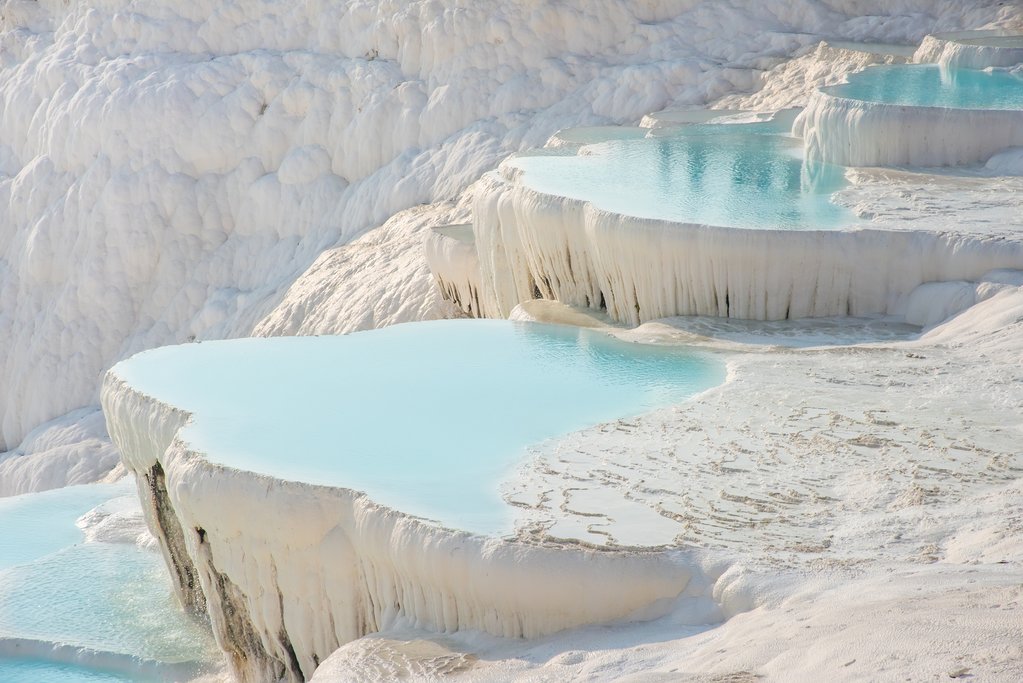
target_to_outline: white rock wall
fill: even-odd
[[[462,312],[472,317],[486,317],[482,297],[483,288],[481,280],[478,254],[473,241],[461,240],[432,230],[424,240],[426,261],[433,276],[436,288],[440,291],[444,299],[452,303]],[[463,226],[471,232],[471,224]]]
[[[899,166],[940,167],[983,163],[993,155],[1006,148],[1023,145],[1023,110],[977,110],[934,107],[917,107],[861,101],[817,91],[793,125],[793,134],[804,139],[806,159],[847,166]]]
[[[789,318],[904,313],[907,295],[922,282],[977,279],[996,268],[1023,268],[1023,242],[918,230],[874,230],[784,231],[726,228],[674,223],[623,216],[600,210],[585,202],[541,193],[493,173],[481,181],[474,210],[474,222],[487,316],[507,317],[518,302],[536,298],[554,299],[570,305],[594,308],[605,307],[610,318],[633,325],[656,318],[678,315],[704,315],[769,320]]]
[[[1023,37],[1018,45],[999,44],[999,38],[1004,39],[1004,31],[969,31],[957,33],[930,35],[925,38],[913,56],[913,61],[919,63],[937,63],[949,68],[984,69],[990,67],[1010,67],[1023,63]],[[986,39],[992,39],[988,45],[981,42]],[[1018,32],[1023,35],[1023,29]]]

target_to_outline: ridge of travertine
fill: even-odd
[[[974,281],[999,268],[1023,268],[1023,242],[946,231],[867,228],[840,230],[764,230],[686,224],[627,216],[598,209],[591,202],[545,194],[492,173],[478,183],[473,223],[478,253],[478,276],[463,254],[448,271],[466,292],[479,291],[480,309],[485,316],[506,317],[518,303],[541,297],[580,307],[605,309],[610,318],[631,325],[675,315],[704,315],[761,320],[835,316],[902,315],[913,289],[929,281]]]
[[[913,56],[912,61],[918,63],[937,63],[947,68],[962,68],[979,69],[1007,67],[1023,64],[1023,31],[983,30],[946,33],[926,36]]]
[[[135,390],[117,375],[116,366],[105,379],[102,397],[109,430],[129,471],[135,475],[147,523],[160,545],[182,604],[193,611],[208,613],[217,642],[240,681],[303,680],[310,678],[318,663],[343,644],[401,621],[437,631],[475,630],[510,638],[535,637],[582,625],[632,617],[652,618],[664,611],[697,576],[694,589],[707,593],[721,569],[705,571],[700,563],[681,551],[630,549],[605,550],[578,544],[539,544],[491,538],[443,528],[377,504],[358,491],[285,481],[217,465],[179,438],[180,428],[196,417]]]

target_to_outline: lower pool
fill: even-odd
[[[346,336],[249,339],[183,345],[147,351],[121,363],[111,370],[136,390],[194,414],[182,436],[216,463],[279,478],[366,491],[376,502],[459,529],[486,534],[510,533],[513,514],[499,494],[499,485],[520,461],[529,445],[594,424],[672,404],[723,381],[724,364],[712,356],[686,349],[640,345],[619,341],[602,332],[571,327],[493,320],[447,320],[400,325]]]
[[[848,83],[823,88],[824,92],[840,97],[864,101],[889,104],[964,109],[1023,110],[1023,76],[1002,70],[948,69],[936,64],[915,64],[911,65],[889,65],[869,67],[848,77]]]
[[[0,681],[7,683],[115,683],[130,682],[134,679],[128,676],[72,664],[53,662],[41,659],[24,658],[0,659]]]
[[[0,681],[140,681],[181,679],[182,672],[194,674],[212,661],[215,651],[209,632],[184,614],[176,603],[161,555],[130,542],[87,541],[75,521],[104,502],[136,495],[129,480],[116,484],[79,486],[0,499]]]
[[[658,130],[643,138],[620,136],[580,147],[576,152],[525,154],[510,158],[504,166],[521,170],[520,183],[544,193],[588,201],[599,208],[624,215],[684,223],[755,229],[830,229],[852,224],[857,220],[850,211],[831,202],[829,196],[844,185],[844,170],[830,165],[814,166],[812,176],[803,168],[802,141],[788,135],[787,119],[777,122],[699,124]]]

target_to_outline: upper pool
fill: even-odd
[[[522,172],[521,182],[541,192],[589,201],[599,208],[625,215],[684,223],[759,229],[832,229],[857,221],[851,212],[830,202],[830,195],[844,184],[843,169],[827,165],[815,167],[812,179],[805,171],[802,158],[802,142],[787,135],[788,126],[772,123],[699,124],[659,131],[641,139],[625,135],[580,147],[574,155],[547,151],[513,157],[505,164]]]
[[[531,444],[607,420],[637,414],[684,399],[724,380],[724,364],[706,353],[621,342],[604,333],[579,328],[493,320],[448,320],[400,325],[346,336],[244,339],[169,347],[143,352],[111,370],[136,390],[194,414],[182,436],[214,462],[283,479],[363,490],[376,502],[456,528],[483,534],[503,534],[512,531],[513,514],[499,494],[499,484],[514,468]]]
[[[836,96],[865,101],[900,105],[938,107],[960,109],[983,109],[1012,110],[1023,109],[1023,78],[1008,71],[963,69],[945,69],[936,64],[874,66],[848,76],[848,83],[824,88],[825,92]]]

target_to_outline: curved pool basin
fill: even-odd
[[[499,485],[522,459],[528,446],[584,427],[678,402],[724,380],[723,365],[711,356],[684,349],[638,345],[619,341],[601,332],[569,327],[502,321],[447,320],[403,325],[340,337],[245,339],[167,347],[141,353],[110,371],[136,390],[193,415],[180,437],[212,463],[286,480],[365,491],[374,502],[463,531],[496,535],[512,532],[513,510],[500,496]]]
[[[869,102],[910,106],[964,109],[1023,110],[1023,78],[1008,71],[987,71],[967,69],[946,69],[934,64],[874,66],[850,75],[847,83],[826,87],[823,91],[834,96]]]
[[[817,162],[854,166],[897,166],[934,167],[982,164],[995,154],[1007,148],[1023,145],[1023,76],[1004,70],[951,69],[935,63],[871,67],[849,76],[847,83],[822,88],[811,96],[807,106],[794,123],[793,133],[803,138],[806,156],[811,166]]]
[[[541,193],[587,201],[600,209],[627,216],[689,224],[761,229],[832,229],[856,223],[855,215],[829,201],[830,195],[844,184],[842,169],[823,165],[814,169],[813,177],[804,172],[801,142],[787,135],[788,125],[772,122],[744,124],[696,124],[641,138],[620,137],[590,144],[566,154],[522,154],[504,162],[505,173],[518,173],[518,182]]]

